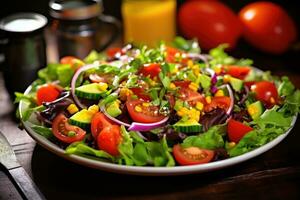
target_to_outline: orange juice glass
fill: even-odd
[[[176,0],[123,0],[122,7],[122,12],[124,27],[124,42],[131,42],[135,44],[144,44],[152,47],[158,44],[162,40],[169,43],[174,39],[176,32]]]

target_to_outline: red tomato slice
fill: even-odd
[[[143,100],[146,101],[150,101],[151,99],[149,95],[145,94],[145,89],[141,88],[137,88],[139,87],[135,88],[130,88],[130,89],[134,94],[138,96],[138,98]]]
[[[210,162],[213,159],[214,155],[214,151],[205,149],[201,149],[197,147],[193,147],[183,148],[178,144],[173,146],[173,154],[175,158],[176,161],[181,165],[191,165],[202,164]]]
[[[192,82],[190,81],[176,81],[172,82],[174,83],[176,87],[184,88],[188,88],[189,84]]]
[[[227,133],[230,141],[237,143],[249,132],[253,130],[254,129],[246,125],[241,122],[237,121],[233,119],[230,119],[228,122],[227,129]]]
[[[173,63],[181,63],[186,64],[188,60],[188,58],[184,58],[183,55],[184,53],[180,50],[175,48],[169,47],[167,47],[166,50],[166,56],[165,60],[168,62]],[[181,60],[178,60],[178,58],[179,58],[182,57]]]
[[[159,113],[159,107],[150,105],[146,106],[144,105],[146,102],[142,100],[138,99],[136,100],[127,100],[126,102],[126,106],[129,114],[133,121],[143,123],[152,123],[160,121],[166,117],[160,114]]]
[[[159,76],[158,75],[161,71],[161,65],[156,63],[151,63],[153,64],[147,64],[143,65],[142,69],[140,70],[140,74],[142,74],[144,76],[150,76],[152,78]]]
[[[188,88],[188,87],[191,82],[192,81],[174,81],[175,86],[180,88],[179,93],[179,98],[184,101],[187,101],[191,106],[195,106],[197,102],[205,103],[205,98],[199,93]]]
[[[52,126],[52,130],[55,137],[61,141],[67,143],[72,143],[74,142],[83,140],[86,134],[86,132],[82,129],[76,126],[70,125],[68,122],[68,118],[63,114],[58,114],[60,115],[56,116],[53,122]],[[72,133],[72,136],[69,135]]]
[[[205,112],[208,112],[218,107],[219,108],[221,108],[225,110],[228,110],[229,106],[230,108],[230,104],[231,100],[230,97],[224,96],[222,97],[213,97],[211,103],[209,103],[205,104],[204,109]]]
[[[91,131],[94,138],[97,138],[98,135],[103,129],[107,127],[112,126],[113,122],[110,121],[103,113],[99,112],[95,114],[92,119],[91,124]]]
[[[228,74],[236,78],[242,79],[242,80],[247,76],[251,69],[252,68],[247,67],[237,66],[232,65],[230,66],[225,66],[225,67],[227,70],[227,74]]]
[[[73,56],[66,56],[60,59],[60,61],[61,64],[67,64],[71,65],[72,69],[76,70],[77,69],[84,65],[85,63],[81,60],[80,59]]]
[[[42,105],[43,102],[51,102],[57,99],[60,94],[60,91],[54,86],[50,84],[46,84],[48,85],[42,86],[38,89],[36,94],[37,102],[38,105]]]
[[[256,99],[261,101],[265,103],[269,107],[274,105],[278,103],[279,96],[278,95],[277,89],[274,83],[267,81],[260,81],[251,86],[251,89],[255,94]]]
[[[113,126],[108,126],[103,129],[99,134],[97,138],[97,140],[98,148],[112,155],[113,156],[118,156],[119,154],[118,146],[121,142],[122,141],[122,137],[120,131],[120,127],[117,125],[111,125]]]

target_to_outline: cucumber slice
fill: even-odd
[[[196,120],[188,120],[186,121],[179,121],[173,125],[174,129],[180,132],[187,133],[194,133],[201,132],[203,127],[201,126],[203,125],[199,124]]]
[[[264,111],[264,107],[262,103],[263,102],[257,101],[251,104],[247,107],[247,110],[249,114],[254,121],[256,119],[261,116]]]
[[[73,115],[69,120],[70,124],[78,126],[84,129],[89,129],[92,118],[94,114],[86,109],[84,109],[80,111]]]
[[[92,84],[83,85],[75,89],[75,93],[78,97],[91,100],[99,100],[102,96],[103,95],[108,91],[104,90],[106,91],[101,90],[98,83],[90,83]]]
[[[230,81],[229,81],[232,87],[235,91],[240,92],[243,88],[243,81],[237,78],[231,77],[230,76]]]

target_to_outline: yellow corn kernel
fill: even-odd
[[[257,109],[253,106],[249,106],[247,110],[248,110],[248,112],[251,116],[255,114],[256,112],[257,114]]]
[[[121,88],[120,93],[120,99],[124,101],[126,100],[128,96],[132,95],[133,93],[130,89],[126,88]]]
[[[229,148],[233,148],[236,144],[235,142],[232,142],[228,143]]]
[[[79,111],[78,107],[74,104],[70,104],[67,108],[68,112],[71,114],[73,114]]]
[[[150,80],[149,83],[151,86],[155,86],[157,82],[153,80]],[[156,77],[156,79],[157,79],[157,78]]]
[[[275,100],[272,96],[270,99],[271,104],[275,104]]]
[[[141,104],[145,107],[149,107],[150,105],[150,103],[144,102]]]
[[[99,84],[99,88],[101,91],[105,91],[108,87],[108,84],[107,83],[99,82],[101,83],[97,83]]]
[[[189,110],[187,108],[183,107],[181,108],[177,111],[177,115],[182,117],[183,116],[188,114],[189,112]]]
[[[198,102],[196,104],[196,109],[201,110],[199,111],[203,110],[204,105],[202,104],[204,103]]]
[[[135,106],[135,111],[140,112],[142,112],[142,110],[141,106]]]
[[[211,96],[207,96],[205,99],[208,104],[212,103],[211,102]]]
[[[176,87],[177,86],[173,83],[170,83],[169,87],[171,88],[169,89],[175,89]]]
[[[223,82],[226,83],[230,82],[231,76],[229,75],[224,75]]]
[[[89,107],[88,110],[90,112],[94,114],[98,112],[99,112],[99,106],[97,105],[93,105]]]
[[[220,74],[222,71],[222,67],[220,66],[216,66],[214,69],[214,70],[216,74]]]
[[[192,60],[188,60],[188,61],[187,63],[188,67],[192,68],[193,66],[194,65]]]
[[[189,84],[189,88],[194,91],[197,91],[199,87],[196,83],[192,82]]]
[[[197,76],[201,75],[200,74],[200,70],[197,68],[195,69],[193,69],[193,73]]]
[[[223,97],[224,95],[224,91],[222,90],[218,90],[215,94],[216,97]]]

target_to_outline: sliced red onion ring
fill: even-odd
[[[123,125],[126,127],[130,127],[130,124],[123,122],[109,115],[106,111],[105,106],[102,106],[100,109],[106,117],[113,121],[114,122],[118,124]]]
[[[75,103],[78,107],[82,109],[82,108],[86,108],[86,106],[82,104],[75,94],[76,82],[76,81],[81,73],[90,69],[97,67],[100,64],[95,62],[95,63],[83,66],[77,70],[72,78],[71,83],[71,93]]]
[[[211,76],[211,82],[212,84],[216,84],[217,80],[217,76],[215,72],[215,71],[210,68],[205,68],[206,72],[210,74]]]
[[[226,84],[219,87],[220,88],[225,88],[225,86],[229,94],[231,100],[230,105],[226,113],[228,115],[230,115],[233,109],[234,105],[234,97],[233,92],[231,88],[228,84]]]
[[[128,129],[128,130],[133,131],[149,131],[156,128],[161,127],[169,118],[170,117],[165,117],[164,119],[158,122],[152,123],[143,123],[133,122]]]

